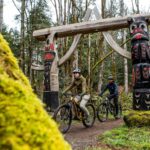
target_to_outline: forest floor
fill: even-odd
[[[121,119],[117,119],[119,120],[110,120],[106,122],[101,123],[98,121],[97,120],[92,128],[85,128],[82,124],[82,122],[77,122],[73,123],[73,124],[68,132],[64,135],[66,140],[72,145],[73,150],[89,150],[93,149],[89,147],[102,147],[103,149],[107,149],[111,150],[108,146],[103,144],[98,140],[98,136],[102,134],[106,131],[110,130],[119,126],[123,124],[123,120]]]

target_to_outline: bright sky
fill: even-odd
[[[10,28],[13,27],[13,28],[17,26],[17,23],[14,19],[16,14],[18,14],[18,11],[15,7],[12,1],[13,0],[4,0],[4,8],[3,12],[4,10],[3,15],[4,23],[10,27]],[[20,3],[16,1],[16,4],[18,4]]]
[[[4,0],[4,23],[10,27],[8,28],[12,28],[13,26],[13,28],[18,27],[17,23],[18,25],[17,21],[14,20],[16,14],[19,14],[17,9],[15,7],[12,1],[13,0]],[[148,12],[148,9],[150,13],[150,0],[140,0],[140,10],[145,10],[145,12]],[[130,9],[132,5],[131,4],[131,0],[125,0],[125,2],[129,9]],[[19,8],[20,5],[19,0],[14,0]],[[98,1],[96,3],[99,8],[100,6],[100,0],[96,0]]]

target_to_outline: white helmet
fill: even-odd
[[[113,76],[111,74],[108,78],[108,80],[114,80]]]
[[[81,73],[81,70],[78,68],[77,68],[73,70],[73,73]]]

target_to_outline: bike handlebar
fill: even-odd
[[[66,97],[72,96],[70,97],[76,96],[74,94],[70,93],[66,93],[62,94]]]

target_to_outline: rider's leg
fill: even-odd
[[[77,95],[74,97],[74,101],[77,103],[81,100],[81,96]],[[77,117],[74,111],[72,111],[73,119],[77,119]],[[73,104],[74,109],[75,111],[75,108]]]
[[[90,99],[90,95],[84,95],[82,98],[81,102],[80,103],[80,107],[85,113],[87,118],[89,116],[89,112],[87,108],[86,109],[86,105],[89,99]]]
[[[115,115],[118,116],[118,108],[119,110],[118,105],[118,96],[116,96],[115,98],[114,96],[114,100],[115,110],[116,110]]]

